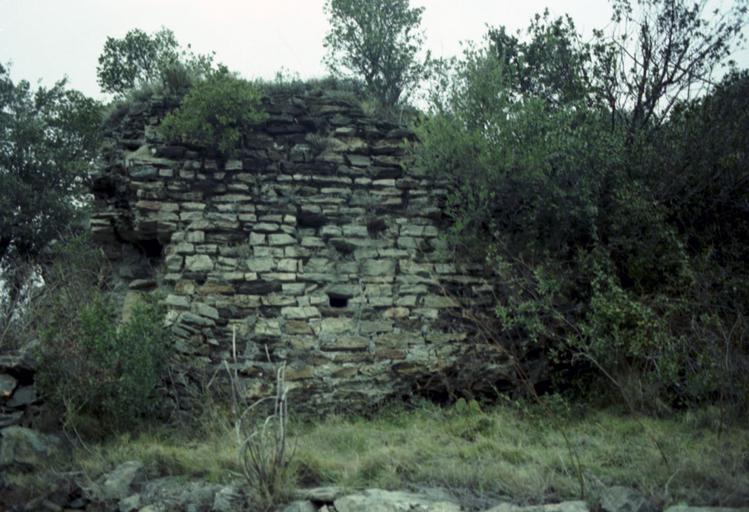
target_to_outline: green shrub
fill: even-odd
[[[748,409],[741,393],[748,385],[749,333],[746,328],[747,294],[746,254],[747,198],[746,128],[745,90],[749,87],[749,74],[734,74],[703,99],[682,104],[656,131],[644,126],[637,134],[628,129],[630,118],[599,99],[600,90],[588,83],[597,64],[570,24],[540,16],[532,23],[527,44],[501,31],[490,32],[487,47],[470,47],[435,86],[429,115],[416,127],[421,143],[413,148],[418,164],[451,182],[447,213],[452,217],[451,239],[458,254],[482,255],[493,267],[497,297],[488,337],[517,352],[518,360],[531,360],[542,352],[550,373],[533,378],[551,381],[563,388],[603,382],[617,399],[623,393],[631,405],[655,412],[667,406],[719,401],[737,412]]]
[[[163,372],[167,351],[168,334],[163,324],[163,311],[151,300],[135,305],[128,320],[118,325],[114,305],[101,292],[79,307],[80,312],[76,318],[67,318],[61,314],[49,322],[41,337],[41,359],[37,381],[50,404],[64,410],[66,424],[75,427],[80,419],[91,419],[107,429],[115,430],[133,425],[159,410],[160,402],[157,391]]]
[[[678,378],[679,365],[677,348],[679,341],[669,333],[664,317],[626,291],[607,273],[599,272],[593,282],[593,292],[586,321],[581,324],[584,342],[581,347],[583,353],[591,357],[607,371],[616,376],[634,373],[641,374],[653,381],[654,385],[668,385],[676,382]]]
[[[253,125],[263,120],[266,115],[259,110],[261,97],[261,92],[255,85],[230,73],[225,68],[210,75],[206,80],[195,85],[183,99],[179,108],[165,117],[160,128],[165,137],[169,139],[208,147],[225,157],[233,150],[240,146],[245,132]]]

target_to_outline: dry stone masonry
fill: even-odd
[[[175,353],[182,362],[181,382],[186,385],[216,373],[224,360],[237,367],[253,396],[266,395],[273,383],[273,368],[282,361],[287,363],[286,377],[299,405],[317,410],[359,408],[418,392],[449,391],[450,386],[488,386],[511,377],[500,347],[480,343],[462,318],[465,309],[490,305],[491,288],[481,277],[481,267],[458,267],[440,235],[446,189],[425,170],[406,165],[405,147],[414,134],[364,113],[357,103],[336,92],[309,89],[296,95],[279,93],[265,99],[268,118],[249,133],[235,155],[224,161],[212,158],[205,149],[167,143],[155,128],[170,106],[163,99],[129,109],[113,121],[101,173],[95,181],[96,208],[91,229],[128,289],[124,302],[124,315],[139,294],[158,288],[168,309],[168,319],[176,338]]]

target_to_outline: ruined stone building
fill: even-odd
[[[406,148],[414,134],[364,113],[358,104],[334,92],[308,90],[302,94],[279,94],[265,100],[268,118],[248,136],[232,158],[220,162],[199,148],[169,144],[155,130],[168,107],[160,100],[131,108],[112,123],[101,172],[95,183],[96,207],[92,222],[93,237],[105,250],[123,290],[125,310],[141,294],[157,290],[168,309],[167,319],[175,336],[174,352],[181,364],[180,383],[186,386],[218,371],[225,360],[237,368],[253,396],[267,393],[274,382],[273,367],[286,361],[286,377],[298,405],[310,408],[357,408],[416,393],[447,392],[450,385],[491,385],[509,374],[501,348],[482,342],[465,321],[465,309],[491,304],[491,287],[482,279],[482,268],[457,264],[442,236],[446,190],[429,170],[407,165]]]

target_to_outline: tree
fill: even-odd
[[[588,95],[588,89],[590,66],[590,47],[581,42],[572,19],[568,16],[552,19],[547,9],[542,15],[537,14],[532,20],[527,30],[528,40],[521,39],[521,31],[516,35],[509,34],[504,27],[490,28],[487,35],[490,52],[503,63],[504,72],[510,75],[510,85],[519,97],[535,96],[553,105],[559,105],[582,99]]]
[[[26,276],[19,263],[37,259],[57,236],[66,229],[81,211],[84,204],[85,178],[91,170],[98,147],[101,104],[77,91],[66,89],[63,79],[50,88],[39,87],[34,91],[26,80],[13,84],[6,67],[0,66],[0,191],[0,269],[6,282],[5,298],[12,304],[24,283]]]
[[[734,389],[747,390],[746,366],[748,358],[745,314],[749,300],[746,274],[749,176],[747,169],[747,73],[734,73],[716,87],[711,73],[726,60],[747,14],[743,0],[732,10],[703,19],[704,1],[690,7],[680,0],[616,0],[615,20],[623,23],[613,39],[599,31],[592,44],[583,43],[569,21],[535,17],[525,39],[508,35],[503,28],[490,30],[484,47],[469,47],[462,60],[456,61],[418,129],[421,144],[414,148],[419,165],[452,180],[448,202],[457,253],[486,256],[493,263],[497,289],[497,339],[507,340],[508,346],[527,344],[548,352],[550,364],[561,361],[579,378],[594,378],[589,369],[602,369],[620,391],[631,381],[634,400],[644,406],[659,399],[673,403],[741,394],[726,391],[725,382],[737,383]],[[693,97],[707,83],[710,95]]]
[[[598,30],[596,48],[597,60],[595,72],[597,79],[596,86],[614,120],[624,119],[631,143],[639,133],[646,136],[665,122],[675,104],[680,100],[698,97],[714,84],[713,75],[716,68],[725,63],[737,44],[743,40],[743,28],[746,22],[748,0],[736,0],[731,8],[725,11],[715,10],[706,14],[708,0],[690,2],[679,0],[612,0],[614,27],[610,35]]]
[[[749,70],[729,73],[709,94],[691,101],[679,102],[674,108],[668,122],[659,132],[650,163],[654,171],[646,177],[658,202],[668,207],[672,221],[687,238],[689,246],[695,251],[709,251],[713,267],[733,267],[731,271],[721,273],[735,277],[738,270],[745,274],[746,262],[749,258],[749,218]],[[733,287],[745,295],[745,303],[749,304],[749,287]]]
[[[122,39],[107,37],[97,70],[98,82],[102,91],[121,95],[145,84],[159,84],[167,86],[178,84],[174,89],[185,89],[181,86],[195,76],[201,77],[212,69],[213,55],[201,55],[182,49],[171,30],[164,28],[150,35],[139,29],[130,30]]]
[[[130,30],[122,39],[108,37],[105,43],[103,51],[98,60],[99,64],[97,71],[98,82],[104,92],[121,94],[143,83],[154,81],[160,77],[162,67],[165,63],[177,60],[179,46],[173,31],[163,28],[151,36],[139,29]]]
[[[332,73],[339,73],[345,70],[363,79],[370,92],[385,109],[391,109],[397,106],[425,74],[429,55],[422,62],[419,58],[423,43],[423,35],[419,29],[424,8],[411,8],[408,0],[327,0],[325,7],[331,27],[323,42],[328,51],[325,61]]]

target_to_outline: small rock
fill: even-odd
[[[7,403],[7,406],[11,408],[22,408],[32,404],[37,401],[37,395],[34,385],[23,386],[16,389],[11,398]]]
[[[135,279],[129,283],[129,289],[134,290],[142,290],[154,288],[158,285],[155,279]]]
[[[200,303],[195,303],[193,307],[196,313],[201,316],[214,320],[218,320],[220,317],[218,310],[216,308],[206,304]]]
[[[23,411],[16,411],[8,413],[0,413],[0,429],[6,428],[6,427],[18,424],[23,416]]]
[[[164,477],[147,482],[143,487],[141,494],[141,502],[152,505],[168,504],[170,510],[178,510],[188,512],[206,512],[210,511],[215,502],[216,493],[223,487],[202,481],[187,480],[177,477]]]
[[[26,374],[34,370],[36,366],[35,350],[38,345],[38,341],[29,343],[20,349],[13,352],[0,355],[0,373],[12,373],[15,375]]]
[[[241,493],[234,486],[227,486],[218,490],[215,495],[211,512],[232,512],[237,510],[241,510],[244,499]]]
[[[205,272],[213,270],[214,266],[212,259],[208,255],[200,254],[201,255],[187,256],[185,260],[185,266],[188,271],[193,272]]]
[[[85,509],[89,501],[82,497],[76,497],[70,501],[66,504],[66,508],[76,510]]]
[[[59,442],[57,438],[45,435],[25,427],[11,426],[2,430],[2,436],[0,440],[0,468],[11,468],[25,470],[31,470],[44,466],[49,458],[56,449]]]
[[[17,383],[16,379],[10,375],[6,374],[0,374],[0,399],[7,399],[11,397],[16,387]]]
[[[141,504],[141,498],[139,494],[135,494],[125,498],[121,499],[119,502],[119,512],[133,512],[139,509]]]
[[[385,491],[377,489],[371,489],[359,494],[345,496],[334,501],[336,512],[405,512],[409,511],[430,512],[460,512],[460,506],[450,501],[440,501],[434,500],[424,495],[405,492],[391,491]]]
[[[749,507],[736,508],[720,507],[696,507],[685,505],[675,505],[677,506],[672,506],[666,509],[664,512],[749,512]]]
[[[190,306],[190,302],[188,298],[184,296],[169,294],[164,301],[165,305],[172,308],[187,308]]]
[[[321,350],[328,351],[364,351],[368,349],[370,343],[368,338],[361,336],[343,335],[331,338],[321,338],[320,344]]]
[[[344,496],[347,491],[343,487],[331,486],[320,487],[305,489],[298,489],[294,494],[297,499],[301,501],[305,501],[333,503],[336,499]]]
[[[533,506],[520,506],[509,503],[503,503],[488,510],[485,512],[587,512],[590,510],[584,501],[569,501],[553,504],[549,504]]]
[[[296,501],[291,503],[284,507],[282,512],[317,512],[317,508],[309,501]]]
[[[372,259],[364,262],[362,271],[365,276],[389,276],[395,274],[395,261],[384,259]]]
[[[269,244],[272,246],[281,246],[292,245],[296,243],[296,239],[290,235],[283,233],[279,234],[271,234],[268,236]]]
[[[604,512],[654,512],[657,510],[654,504],[636,490],[627,487],[619,486],[613,486],[603,490],[601,494],[601,507]]]
[[[161,504],[153,504],[145,506],[138,511],[140,512],[164,512],[167,510],[165,506]]]
[[[181,323],[189,325],[206,327],[204,326],[211,326],[216,323],[211,319],[188,312],[184,312],[179,316],[178,323]]]
[[[140,461],[129,461],[120,465],[111,472],[103,477],[101,483],[97,486],[95,494],[98,499],[106,501],[119,501],[124,499],[133,495],[136,489],[145,479],[145,473],[143,465]]]
[[[47,499],[43,499],[39,501],[35,501],[32,506],[27,509],[32,510],[37,510],[41,512],[63,512],[63,508],[59,505]]]
[[[283,307],[281,313],[284,318],[295,320],[304,320],[320,316],[319,310],[315,307],[305,306],[300,307]]]

